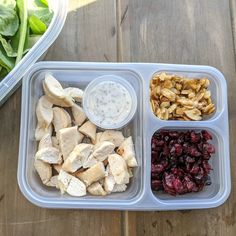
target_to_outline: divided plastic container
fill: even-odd
[[[54,13],[52,20],[47,30],[37,43],[36,43],[22,59],[14,68],[4,79],[0,81],[0,105],[2,105],[14,91],[18,88],[21,83],[21,79],[27,72],[34,63],[39,60],[42,60],[51,44],[55,41],[59,34],[64,24],[67,14],[67,10],[68,0],[48,0],[50,7]]]
[[[231,186],[229,151],[228,120],[227,89],[226,82],[223,75],[215,68],[207,66],[177,65],[168,64],[102,63],[53,62],[41,62],[35,64],[23,79],[21,126],[20,145],[18,167],[18,182],[21,190],[27,199],[38,206],[50,208],[76,208],[107,209],[130,210],[163,210],[192,209],[216,207],[224,203],[230,194]],[[83,89],[93,80],[98,77],[105,75],[114,75],[122,77],[135,89],[138,100],[137,111],[134,118],[127,126],[122,129],[125,136],[132,135],[135,145],[136,158],[139,166],[134,169],[134,176],[126,191],[121,193],[116,193],[103,197],[92,196],[76,197],[72,197],[68,195],[61,195],[59,191],[43,185],[40,180],[33,166],[34,155],[37,148],[37,143],[34,138],[34,133],[36,125],[36,121],[35,110],[38,99],[43,94],[42,83],[45,72],[50,72],[61,82],[63,86],[77,86]],[[203,191],[196,193],[187,194],[174,197],[160,192],[153,192],[151,188],[151,139],[154,132],[161,129],[167,129],[182,130],[191,129],[198,130],[205,129],[210,131],[213,135],[213,143],[216,148],[216,152],[211,159],[211,163],[213,168],[211,175],[212,184],[209,186],[205,186]],[[164,121],[155,116],[152,111],[149,100],[149,84],[153,74],[162,71],[176,74],[185,75],[189,77],[208,77],[211,83],[210,88],[212,95],[212,99],[216,106],[216,112],[210,117],[201,121]]]

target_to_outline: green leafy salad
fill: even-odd
[[[51,21],[53,14],[53,12],[49,9],[47,0],[0,0],[0,80],[4,78],[14,67],[37,41],[44,33],[48,27]]]

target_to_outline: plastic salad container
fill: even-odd
[[[43,58],[46,52],[50,46],[55,40],[58,36],[64,24],[67,14],[67,10],[68,0],[58,0],[56,1],[52,0],[48,0],[50,7],[54,13],[52,20],[47,30],[38,41],[14,68],[4,79],[0,81],[0,105],[2,105],[8,98],[18,87],[21,83],[21,79],[35,62]]]
[[[230,168],[228,122],[227,88],[225,78],[217,69],[207,66],[177,65],[170,64],[100,63],[55,62],[39,62],[34,65],[23,79],[22,103],[21,124],[20,145],[18,167],[18,181],[21,191],[29,201],[41,207],[52,208],[72,208],[132,210],[172,210],[209,208],[216,207],[224,203],[230,194],[231,186]],[[42,81],[46,72],[48,72],[55,76],[64,86],[77,86],[83,89],[92,81],[100,76],[109,75],[113,75],[123,77],[134,89],[138,99],[137,110],[134,117],[127,126],[122,129],[125,136],[132,135],[134,142],[138,167],[134,169],[134,176],[126,191],[105,196],[96,196],[72,197],[68,195],[61,195],[59,191],[45,186],[41,182],[33,166],[34,157],[37,147],[37,143],[34,138],[34,134],[36,125],[36,117],[35,112],[36,104],[39,98],[43,94],[42,85]],[[210,174],[212,182],[211,186],[205,186],[201,192],[185,194],[173,197],[164,193],[156,193],[151,190],[151,140],[154,133],[158,130],[166,128],[177,130],[198,130],[205,129],[210,131],[213,136],[213,140],[216,150],[210,162],[214,170]],[[149,98],[149,83],[154,73],[163,72],[172,73],[181,75],[198,77],[207,76],[211,82],[210,89],[212,93],[212,99],[216,107],[215,113],[210,117],[201,121],[168,121],[161,120],[154,115],[151,108]]]

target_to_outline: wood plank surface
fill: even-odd
[[[223,72],[227,80],[228,86],[231,157],[232,192],[228,201],[223,205],[215,209],[165,212],[133,212],[82,210],[55,210],[38,208],[27,201],[20,192],[17,183],[17,166],[21,100],[21,90],[19,89],[0,109],[0,235],[6,236],[11,235],[80,235],[123,235],[127,236],[144,235],[178,235],[182,236],[209,235],[235,235],[236,229],[236,176],[235,171],[236,165],[234,159],[236,151],[236,108],[235,104],[236,98],[236,79],[233,34],[235,27],[235,5],[232,0],[128,0],[70,0],[68,17],[65,25],[60,35],[48,52],[45,60],[101,61],[156,62],[196,64],[203,64],[215,66]]]
[[[236,184],[235,179],[235,156],[236,150],[235,145],[236,141],[235,137],[236,123],[236,109],[235,102],[236,98],[235,61],[233,47],[232,29],[229,2],[225,0],[214,1],[196,0],[130,0],[124,1],[120,0],[120,9],[119,14],[121,38],[122,42],[121,47],[122,50],[120,58],[124,61],[145,62],[155,62],[193,64],[202,64],[214,66],[221,70],[224,74],[228,82],[230,135],[231,153],[232,187],[232,192],[228,201],[223,205],[215,209],[202,210],[164,212],[126,212],[124,218],[127,235],[227,235],[235,235],[236,229],[236,193],[235,188]]]
[[[19,138],[21,90],[18,90],[0,109],[1,114],[0,119],[0,158],[0,235],[4,236],[13,235],[25,236],[32,235],[44,236],[63,235],[93,235],[109,235],[112,229],[112,235],[121,235],[121,214],[119,211],[113,212],[105,211],[65,210],[54,210],[38,208],[26,200],[21,193],[18,187],[16,178],[17,174],[18,142]],[[92,61],[116,61],[117,54],[116,45],[116,5],[115,1],[108,0],[96,1],[84,1],[72,0],[69,5],[69,11],[65,27],[55,43],[50,49],[45,60],[69,60]]]

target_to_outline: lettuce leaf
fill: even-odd
[[[18,0],[16,1],[17,5],[19,14],[20,22],[19,33],[20,35],[18,47],[16,60],[16,64],[20,61],[23,56],[24,47],[27,33],[27,20],[28,16],[27,11],[27,2],[24,0]]]
[[[48,7],[48,1],[46,0],[39,0],[40,2],[44,4],[44,5]]]
[[[0,66],[4,68],[9,72],[13,69],[15,65],[14,60],[15,59],[11,58],[7,57],[7,56],[2,46],[0,44]]]
[[[0,74],[0,80],[4,78],[8,73],[8,72],[5,68],[1,67]]]
[[[0,4],[5,6],[6,7],[13,9],[15,9],[16,5],[16,1],[14,0],[0,0]]]
[[[29,17],[29,24],[30,28],[33,33],[34,34],[41,35],[46,31],[47,27],[41,20],[34,15],[33,15]]]
[[[28,1],[28,13],[29,17],[34,15],[36,17],[40,20],[48,27],[51,21],[53,16],[53,12],[45,5],[40,2],[42,1],[36,0],[32,1]]]
[[[17,32],[19,25],[19,19],[15,10],[2,4],[0,4],[0,34],[6,36],[12,36]]]
[[[17,53],[19,41],[19,36],[20,38],[19,30],[14,37],[7,41],[7,40],[0,35],[0,43],[4,49],[8,57],[17,57]],[[28,28],[27,33],[26,39],[25,41],[23,54],[27,53],[34,45],[40,39],[41,35],[29,35],[29,30]]]
[[[14,51],[9,41],[8,41],[0,35],[0,42],[2,45],[2,46],[4,49],[8,57],[16,57],[17,55],[17,51]]]

